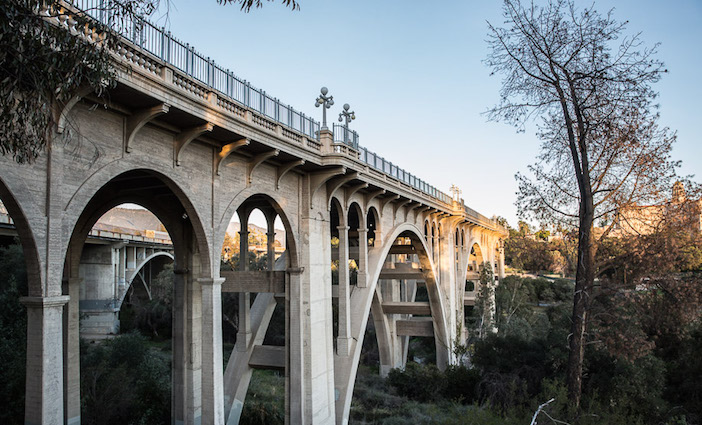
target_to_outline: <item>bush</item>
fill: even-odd
[[[398,394],[413,400],[424,402],[438,400],[443,392],[446,384],[441,373],[435,365],[422,365],[412,362],[408,362],[404,370],[396,369],[391,370],[388,377],[388,383],[396,390]]]
[[[445,384],[443,394],[442,394],[447,400],[456,401],[466,404],[471,404],[477,401],[478,397],[478,387],[481,380],[480,372],[476,369],[472,369],[462,365],[451,365],[445,370],[444,375]]]

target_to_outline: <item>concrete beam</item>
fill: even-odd
[[[470,292],[466,291],[464,294],[463,301],[464,306],[473,306],[475,305],[476,297],[476,293],[474,292]]]
[[[383,302],[382,304],[383,312],[386,314],[401,314],[424,315],[431,315],[431,311],[430,307],[429,302]]]
[[[255,369],[280,369],[284,370],[285,366],[285,346],[255,345],[249,362],[249,366]]]
[[[424,281],[425,279],[424,273],[418,269],[413,270],[407,269],[403,270],[389,269],[382,269],[378,279],[404,280],[411,279],[411,280]]]
[[[278,190],[283,176],[296,167],[304,165],[306,161],[302,159],[298,159],[300,160],[295,160],[281,165],[277,167],[276,176],[276,190]]]
[[[395,322],[396,326],[396,332],[398,336],[409,336],[434,337],[434,327],[432,318],[420,318],[422,319],[398,320]]]
[[[267,293],[285,293],[285,271],[221,271],[219,275],[226,280],[222,285],[222,292],[244,292]]]
[[[416,251],[412,245],[392,245],[388,254],[416,254]]]

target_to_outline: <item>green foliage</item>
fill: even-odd
[[[151,282],[151,300],[132,297],[130,302],[123,303],[120,313],[120,325],[122,333],[136,330],[159,339],[170,339],[172,332],[172,316],[173,288],[175,276],[173,269],[173,263],[168,263]]]
[[[128,423],[141,424],[166,423],[170,421],[171,375],[170,358],[150,348],[146,338],[137,333],[123,334],[99,344],[89,344],[81,341],[81,419],[84,424],[121,424]]]
[[[97,29],[96,35],[99,42],[89,42],[83,37],[77,37],[62,26],[53,24],[58,18],[65,19],[65,12],[58,1],[6,0],[0,3],[0,64],[0,118],[0,153],[11,156],[18,162],[32,162],[43,151],[57,118],[57,111],[82,87],[89,87],[100,96],[115,80],[115,72],[108,49],[115,48],[118,38],[115,33],[96,23],[88,24]],[[110,2],[115,25],[120,25],[122,18],[147,13],[153,8],[153,2],[147,0]],[[74,16],[76,30],[82,31],[88,20],[79,16]],[[43,14],[37,13],[44,2],[48,7]]]
[[[284,424],[284,388],[285,386],[284,377],[274,371],[256,370],[253,373],[239,423],[242,425],[280,425]]]
[[[446,384],[440,371],[433,365],[422,365],[412,362],[408,362],[404,370],[396,369],[391,370],[388,376],[388,383],[396,390],[399,395],[418,401],[423,402],[434,401],[438,399],[444,390]]]
[[[0,423],[7,424],[19,424],[24,422],[25,371],[26,367],[26,331],[27,319],[26,310],[19,302],[19,297],[26,294],[26,269],[22,250],[18,243],[7,247],[0,247],[0,274],[3,278],[3,282],[0,286],[0,362],[3,366],[0,370],[0,400],[3,400],[3,407],[0,411]]]

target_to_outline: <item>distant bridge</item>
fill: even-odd
[[[61,117],[45,154],[32,165],[18,165],[7,157],[0,158],[0,197],[14,220],[28,266],[29,294],[21,300],[28,308],[26,424],[80,424],[80,358],[81,260],[92,248],[86,243],[95,222],[108,210],[125,202],[140,204],[158,216],[171,238],[175,269],[172,418],[173,424],[237,424],[253,367],[277,367],[286,370],[286,422],[294,424],[346,424],[368,317],[375,322],[382,374],[405,364],[409,335],[434,337],[438,367],[457,361],[452,354],[455,342],[465,340],[466,333],[456,334],[464,318],[464,305],[472,301],[464,285],[484,262],[502,277],[504,228],[411,173],[359,146],[357,135],[336,127],[331,130],[233,75],[163,31],[147,23],[143,27],[131,26],[114,55],[119,84],[109,92],[108,108],[89,91],[80,92],[56,114]],[[255,209],[263,211],[271,234],[276,216],[285,225],[286,251],[278,265],[269,254],[268,271],[246,271],[246,247],[242,245],[242,271],[220,272],[221,249],[231,217],[238,212],[244,245],[249,214]],[[239,329],[235,351],[225,368],[222,361],[221,292],[240,292]],[[286,319],[285,348],[261,345],[275,302],[284,304]],[[78,36],[94,39],[96,33],[90,27],[66,28]],[[354,285],[348,265],[352,258],[359,268]],[[339,264],[339,283],[332,285],[332,264]],[[419,289],[426,291],[428,302],[415,301]],[[73,26],[71,18],[53,21],[56,25]],[[332,305],[339,304],[335,322]],[[85,8],[99,1],[78,3]],[[95,18],[109,19],[95,10]],[[250,293],[259,294],[250,305]]]

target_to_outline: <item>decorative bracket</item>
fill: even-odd
[[[348,208],[350,199],[355,193],[362,189],[366,189],[369,185],[369,183],[365,182],[367,183],[362,183],[351,187],[346,190],[345,197],[345,203],[347,208]]]
[[[358,172],[354,172],[341,176],[332,179],[327,182],[327,204],[329,209],[331,206],[330,202],[333,195],[338,189],[346,183],[354,179],[358,179]]]
[[[171,105],[164,103],[152,107],[139,110],[129,117],[127,119],[125,137],[125,152],[131,152],[131,145],[137,133],[144,125],[161,115],[168,113]]]
[[[243,138],[236,141],[230,143],[223,146],[220,151],[217,155],[215,159],[215,166],[216,174],[220,176],[220,168],[225,159],[230,155],[240,148],[244,146],[248,146],[250,143],[250,139],[246,138]]]
[[[93,92],[93,88],[89,86],[80,88],[77,93],[66,102],[60,110],[59,115],[57,121],[57,133],[61,134],[65,129],[67,120],[67,116],[74,106],[84,97]]]
[[[386,189],[379,189],[374,191],[373,191],[366,194],[365,201],[366,206],[365,204],[366,209],[368,208],[371,201],[375,198],[386,193]]]
[[[414,202],[414,201],[407,207],[406,212],[407,216],[414,210],[416,209],[422,205],[421,202]],[[416,221],[416,217],[417,217],[415,214],[414,218]]]
[[[180,162],[179,157],[183,149],[187,146],[196,138],[205,133],[213,131],[214,124],[208,122],[202,125],[185,130],[178,134],[175,139],[175,155],[176,165],[179,166]]]
[[[276,186],[276,190],[278,190],[280,186],[280,182],[282,181],[283,176],[296,167],[304,165],[306,161],[304,159],[300,159],[283,164],[277,168]]]
[[[398,210],[402,207],[412,202],[414,202],[410,199],[405,199],[393,205],[393,217],[396,217]]]
[[[388,197],[381,200],[380,203],[380,212],[382,215],[382,212],[387,204],[396,200],[400,198],[400,195],[392,195]]]
[[[310,198],[309,199],[310,204],[310,208],[313,208],[313,201],[315,193],[319,190],[319,188],[323,185],[329,180],[334,177],[346,173],[346,166],[335,166],[316,173],[310,174],[309,179]]]
[[[258,154],[253,157],[248,161],[247,166],[247,186],[251,185],[253,171],[261,164],[266,160],[272,157],[275,157],[279,155],[280,151],[279,149],[274,149],[269,151]]]

